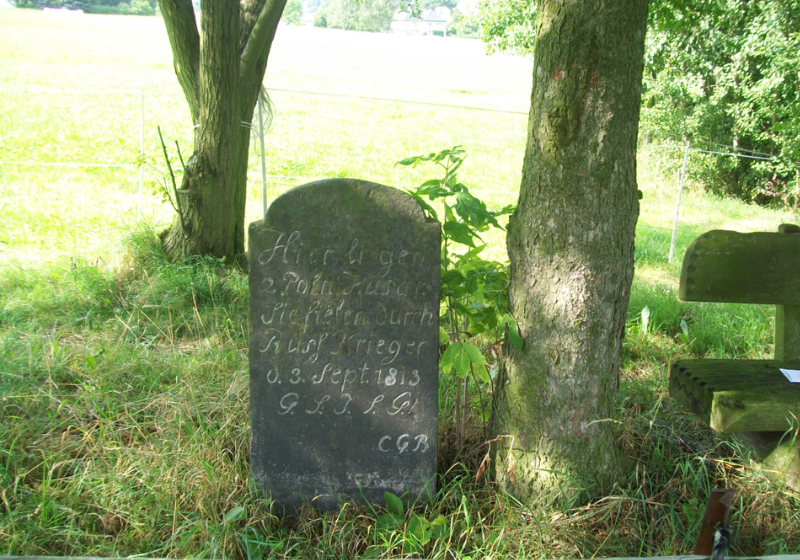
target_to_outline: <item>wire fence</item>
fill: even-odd
[[[676,180],[674,197],[660,198],[656,197],[643,200],[639,228],[656,233],[669,232],[671,239],[668,261],[673,261],[676,238],[680,235],[697,235],[703,231],[719,226],[720,219],[710,217],[718,208],[683,200],[683,193],[686,181],[686,165],[693,153],[767,161],[775,159],[771,154],[716,144],[709,149],[694,147],[688,142],[683,145],[677,143],[655,144],[640,147],[640,158],[647,158],[654,152],[684,150],[683,166]],[[135,209],[138,219],[142,214],[147,155],[145,142],[147,103],[159,103],[159,97],[146,95],[145,89],[66,90],[43,87],[0,87],[0,93],[30,96],[43,95],[70,95],[138,96],[136,116],[139,130],[138,153],[120,154],[122,159],[139,163],[76,161],[41,161],[37,154],[32,153],[22,158],[0,160],[0,167],[85,168],[115,168],[137,172],[138,202]],[[348,99],[367,104],[390,104],[400,107],[425,107],[436,110],[505,115],[520,119],[520,130],[524,131],[526,112],[487,107],[473,106],[413,100],[284,88],[270,88],[269,92],[319,99]],[[261,201],[266,212],[268,187],[274,197],[300,184],[326,178],[290,174],[268,173],[262,156],[259,173],[248,172],[248,181],[263,184]],[[468,140],[483,144],[502,143],[523,147],[526,141],[525,135],[508,136],[465,134],[450,129],[439,132],[404,130],[405,134],[423,136],[439,140],[446,138],[458,143]],[[277,122],[281,125],[298,126],[312,120],[338,118],[330,113],[309,111],[303,104],[297,103],[298,107],[284,106]],[[473,188],[473,193],[490,196],[504,204],[515,203],[519,192],[512,188]],[[800,221],[798,217],[788,212],[780,217],[781,221]],[[671,228],[663,224],[669,215],[675,215]],[[746,232],[749,227],[744,219],[736,228]],[[360,179],[381,181],[367,173]],[[263,152],[263,142],[256,151]],[[686,212],[695,212],[693,216],[686,216]],[[346,122],[357,127],[358,123]],[[296,110],[301,104],[304,110]]]

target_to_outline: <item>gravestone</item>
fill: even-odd
[[[279,507],[291,511],[308,502],[327,510],[338,507],[342,500],[383,504],[385,490],[412,499],[433,496],[437,446],[440,225],[427,217],[415,199],[399,190],[358,180],[336,179],[310,183],[290,190],[272,203],[264,220],[250,224],[250,341],[251,475],[256,487],[268,494]]]

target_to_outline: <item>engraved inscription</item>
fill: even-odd
[[[417,435],[412,437],[409,433],[405,433],[395,439],[391,436],[387,435],[380,438],[377,448],[380,452],[385,453],[395,452],[401,454],[405,452],[416,453],[426,453],[430,448],[428,441],[428,436],[424,434]]]

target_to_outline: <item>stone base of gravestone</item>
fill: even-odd
[[[307,502],[328,510],[345,501],[383,505],[386,490],[410,500],[429,498],[434,493],[437,449],[439,283],[440,266],[440,225],[427,217],[414,198],[398,190],[363,181],[339,179],[312,183],[293,189],[274,201],[264,220],[250,224],[250,341],[251,475],[256,486],[271,497],[279,509],[292,510]]]

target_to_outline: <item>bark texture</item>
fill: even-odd
[[[633,273],[634,233],[639,209],[635,159],[648,0],[542,0],[539,4],[534,52],[533,92],[519,205],[508,226],[508,247],[511,265],[510,305],[525,343],[522,352],[508,347],[494,398],[492,426],[496,478],[500,484],[521,501],[533,502],[540,493],[556,490],[565,498],[603,494],[624,477],[623,460],[615,441],[612,421],[619,374],[620,352]]]
[[[250,126],[263,79],[271,46],[286,0],[215,0],[204,3],[201,15],[201,33],[197,27],[190,0],[159,0],[173,53],[175,71],[190,108],[195,132],[195,146],[178,193],[181,215],[162,236],[167,253],[175,259],[190,255],[211,255],[236,260],[244,255],[244,217],[246,194],[246,178],[250,136]]]

